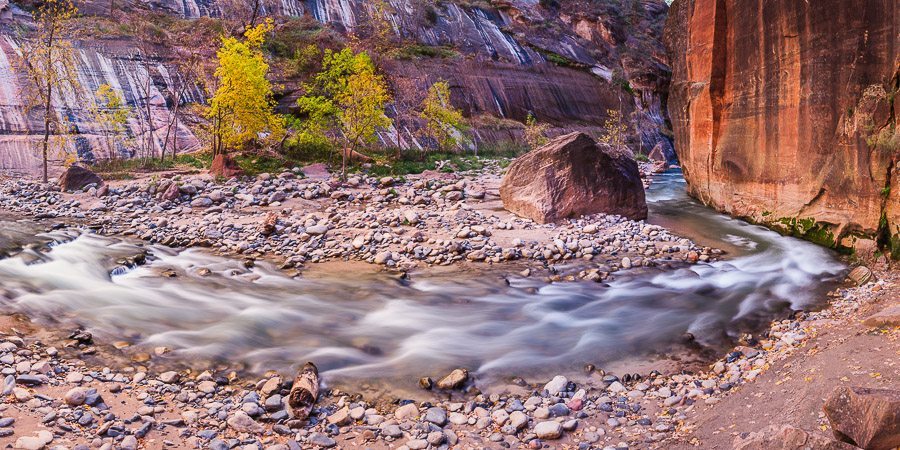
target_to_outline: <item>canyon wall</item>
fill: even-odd
[[[900,4],[893,0],[829,0],[807,1],[785,0],[676,0],[670,11],[664,38],[673,65],[668,107],[674,131],[676,147],[692,196],[722,211],[836,248],[873,251],[874,241],[900,255],[900,174],[900,132],[897,119],[900,105],[895,99],[900,87]]]
[[[260,13],[284,22],[300,16],[311,17],[343,35],[368,33],[374,16],[388,21],[398,42],[448,50],[451,57],[379,58],[392,86],[423,93],[433,82],[443,78],[450,82],[452,101],[473,119],[475,140],[483,145],[522,138],[522,123],[529,113],[554,127],[553,135],[575,130],[600,135],[609,109],[621,110],[632,124],[629,145],[645,154],[655,147],[674,159],[664,106],[669,75],[661,33],[668,8],[663,0],[586,1],[542,2],[519,0],[496,2],[432,2],[425,0],[387,0],[381,3],[365,0],[260,0]],[[56,101],[57,112],[73,121],[77,134],[66,150],[102,158],[115,154],[128,156],[129,149],[106,149],[86,109],[98,84],[109,84],[126,99],[132,111],[128,134],[132,140],[148,127],[165,137],[171,117],[173,92],[166,79],[180,76],[168,60],[171,52],[161,48],[156,54],[143,55],[131,41],[96,34],[77,43],[82,55],[79,68],[84,92]],[[16,99],[22,80],[7,70],[0,78],[0,92],[4,117],[0,117],[0,169],[35,169],[40,164],[33,144],[43,132],[41,121],[26,117]],[[223,0],[75,0],[85,17],[108,17],[112,4],[124,11],[150,11],[189,20],[233,15],[238,2]],[[14,0],[0,15],[0,65],[15,58],[16,23],[28,23],[28,14]],[[299,84],[283,73],[271,74],[279,89],[278,98],[282,111],[289,111],[300,94]],[[201,144],[191,130],[181,125],[178,130],[180,151],[195,149]],[[416,129],[402,129],[403,145],[416,146]],[[148,96],[133,88],[149,78],[154,92]],[[383,140],[393,142],[395,131],[386,129]],[[189,101],[204,102],[202,91]],[[153,114],[142,113],[149,102]]]

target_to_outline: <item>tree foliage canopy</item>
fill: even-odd
[[[462,113],[453,106],[450,101],[450,88],[448,82],[443,80],[435,83],[429,88],[427,96],[423,102],[421,116],[425,120],[427,133],[434,139],[441,150],[459,146],[468,127]]]
[[[212,121],[214,143],[212,152],[217,155],[228,149],[239,147],[265,134],[271,136],[280,136],[283,131],[283,119],[274,112],[275,103],[271,84],[267,78],[269,67],[262,50],[266,35],[275,27],[270,19],[247,30],[242,40],[232,37],[223,37],[220,49],[217,52],[218,66],[215,72],[217,87],[206,116]]]
[[[385,113],[385,107],[392,99],[383,77],[377,73],[374,63],[366,52],[355,53],[350,47],[338,52],[326,50],[323,57],[322,70],[305,86],[306,94],[298,100],[298,107],[304,118],[300,123],[298,140],[308,142],[334,141],[343,140],[348,149],[341,152],[344,165],[350,150],[357,150],[376,142],[378,129],[390,127],[392,122]]]

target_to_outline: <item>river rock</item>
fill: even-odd
[[[22,436],[16,440],[14,448],[26,450],[39,450],[43,448],[53,440],[53,435],[50,431],[44,430],[39,430],[36,436]]]
[[[565,376],[560,375],[556,376],[549,382],[543,387],[552,396],[559,394],[559,392],[563,391],[568,383],[568,380]]]
[[[592,138],[582,133],[571,133],[555,139],[546,145],[520,157],[511,164],[500,186],[500,195],[506,210],[543,224],[578,216],[598,213],[617,214],[636,220],[647,218],[647,208],[644,191],[637,164],[630,152],[598,145]]]
[[[900,446],[900,390],[853,387],[839,387],[833,391],[826,401],[823,409],[832,427],[835,437],[840,440],[864,448],[874,450],[887,450]]]
[[[100,177],[90,170],[76,165],[72,165],[60,176],[59,181],[60,188],[64,191],[75,191],[80,190],[91,184],[99,185],[103,183],[102,179]]]
[[[409,419],[417,417],[419,413],[418,408],[414,403],[409,403],[399,407],[394,413],[395,418],[398,420],[402,420]]]
[[[228,426],[238,432],[247,433],[260,433],[265,429],[262,425],[258,423],[243,411],[238,411],[228,418],[227,422]]]
[[[437,407],[432,407],[427,410],[426,411],[424,419],[428,422],[432,423],[439,426],[443,426],[447,421],[447,412],[443,408]]]
[[[65,394],[64,399],[67,405],[72,406],[79,406],[85,403],[87,396],[87,390],[83,388],[77,387],[70,390]]]
[[[436,386],[440,389],[449,390],[461,387],[468,379],[468,370],[463,368],[459,368],[454,370],[449,374],[438,381]]]
[[[344,407],[335,412],[327,417],[328,422],[336,425],[341,426],[346,425],[350,423],[350,412],[349,407],[345,406]]]
[[[547,439],[547,440],[560,438],[562,434],[562,427],[560,423],[553,421],[545,421],[537,424],[534,428],[534,433],[541,439]]]
[[[861,286],[869,282],[872,278],[872,273],[870,269],[864,266],[858,266],[852,270],[848,275],[848,279],[858,286]]]

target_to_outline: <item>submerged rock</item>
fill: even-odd
[[[572,133],[556,139],[544,146],[520,157],[512,163],[500,186],[500,195],[506,210],[541,223],[550,223],[569,218],[598,213],[615,214],[636,220],[646,219],[648,210],[637,164],[630,152],[601,146],[586,134]]]

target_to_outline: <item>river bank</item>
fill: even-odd
[[[289,384],[281,375],[269,374],[260,378],[241,378],[228,371],[150,371],[138,362],[110,368],[86,363],[99,347],[111,344],[93,341],[89,335],[74,333],[54,346],[52,336],[22,316],[4,316],[0,366],[5,375],[0,440],[24,448],[83,448],[229,448],[444,448],[673,448],[678,447],[731,448],[731,441],[783,420],[808,429],[829,426],[811,407],[769,408],[772,399],[789,405],[794,400],[817,404],[830,390],[830,383],[887,386],[897,382],[897,327],[866,327],[859,321],[874,312],[897,305],[898,280],[895,273],[878,273],[876,282],[832,292],[830,308],[774,323],[771,328],[728,353],[726,357],[697,372],[617,376],[596,371],[591,374],[594,383],[576,384],[560,375],[545,383],[524,385],[520,393],[484,394],[447,391],[426,402],[373,403],[336,389],[322,395],[309,422],[291,421],[283,405]],[[767,403],[747,409],[748,398]],[[869,361],[865,351],[875,352]]]
[[[222,181],[203,174],[188,175],[170,172],[127,181],[112,181],[105,187],[70,193],[21,177],[0,179],[0,207],[28,217],[73,222],[105,235],[123,235],[175,247],[201,247],[251,260],[264,258],[279,261],[281,269],[300,269],[309,264],[338,260],[364,261],[400,271],[465,263],[488,264],[516,261],[555,279],[587,279],[600,282],[618,269],[716,260],[722,251],[697,245],[656,226],[601,214],[544,226],[503,211],[498,192],[502,171],[497,161],[487,161],[485,169],[460,174],[432,172],[402,178],[353,176],[343,184],[321,167],[309,168],[306,175],[299,168],[278,174]],[[551,267],[575,261],[593,266],[591,270],[560,274]]]
[[[9,392],[2,415],[4,442],[14,443],[22,437],[35,436],[34,444],[134,448],[293,448],[304,447],[375,448],[535,448],[666,448],[677,443],[692,445],[691,437],[684,438],[699,410],[742,392],[747,382],[766,376],[771,366],[799,352],[816,339],[819,314],[863,308],[898,288],[888,272],[866,287],[836,290],[838,308],[774,323],[771,329],[745,336],[742,344],[720,361],[677,361],[673,364],[602,364],[603,368],[565,369],[553,377],[554,359],[539,355],[549,367],[537,376],[486,383],[483,370],[472,371],[460,389],[421,391],[417,401],[398,390],[377,395],[358,384],[359,389],[330,388],[321,398],[310,422],[291,421],[282,403],[290,383],[290,373],[239,373],[226,364],[200,369],[171,370],[158,362],[180,350],[143,344],[147,353],[131,352],[128,359],[105,359],[100,356],[129,349],[133,343],[108,340],[105,333],[87,339],[84,333],[60,335],[19,316],[7,319],[5,352],[0,357]],[[808,268],[797,269],[796,264],[833,265],[807,247],[793,248],[795,255],[771,253],[779,241],[767,241],[766,232],[726,223],[726,238],[738,252],[742,247],[750,256],[713,263],[702,262],[688,271],[665,270],[668,264],[685,264],[673,259],[656,266],[623,272],[592,300],[601,309],[573,311],[562,320],[578,323],[578,316],[605,319],[605,311],[643,302],[637,293],[663,301],[634,310],[634,317],[649,323],[648,311],[658,310],[663,316],[681,316],[664,305],[683,303],[673,292],[705,292],[707,297],[693,297],[687,308],[711,308],[712,299],[730,299],[729,307],[722,310],[723,317],[740,317],[738,305],[755,314],[766,309],[754,297],[754,292],[765,289],[790,299],[793,309],[823,306],[810,286],[802,296],[796,289],[815,279]],[[264,281],[274,276],[275,267],[267,268],[264,259],[253,265],[214,259],[190,251],[169,256],[163,249],[149,251],[152,260],[118,277],[115,284],[128,286],[133,278],[147,278],[141,289],[152,290],[153,283],[161,284],[158,272],[173,270],[174,280],[195,280],[205,268],[218,277],[220,272],[234,273],[236,279],[252,278],[251,288],[268,296]],[[106,263],[90,261],[95,248],[127,250],[127,243],[70,237],[47,251],[47,263],[101,268],[105,278],[120,262],[104,253]],[[35,294],[29,303],[49,304],[54,312],[86,320],[90,318],[70,309],[72,296],[91,298],[94,294],[47,276],[20,287]],[[99,218],[114,215],[108,211],[89,211],[62,195],[59,202],[49,199],[35,207],[19,204],[14,208],[31,208],[42,216],[53,202],[51,225],[65,217],[75,221],[90,220],[103,232],[129,224],[127,215],[102,224]],[[541,296],[525,302],[515,297],[515,289],[550,293],[559,288],[563,298],[572,296],[574,283],[530,287],[519,266],[507,263],[505,279],[512,290],[501,294],[525,305],[548,300]],[[561,269],[543,268],[543,260],[521,259],[541,263],[532,270],[546,270],[546,281],[582,278],[583,266],[570,276],[562,275],[572,262],[585,263],[584,254],[570,250],[549,255]],[[573,342],[557,331],[530,331],[531,335],[557,336],[563,349],[608,326],[585,324],[584,334],[575,334]],[[187,314],[191,307],[188,297],[175,297],[167,307],[183,304],[185,309],[168,318],[155,318],[148,309],[138,310],[146,322],[166,322]],[[87,270],[85,283],[98,286],[96,291],[124,302],[128,293],[92,279]],[[467,268],[483,265],[464,257],[456,264],[473,276],[502,278],[501,273]],[[419,376],[429,375],[437,382],[451,370],[417,362]],[[647,338],[616,333],[590,342],[639,343]],[[698,342],[726,329],[707,331],[687,324],[698,323],[692,317],[685,324]],[[480,347],[490,347],[492,337],[482,334],[476,340],[466,337],[445,338],[434,342],[480,342]],[[452,308],[452,303],[441,305],[445,322],[455,315],[471,322],[477,317]],[[811,278],[800,285],[765,282],[778,272],[785,272],[789,279]],[[415,286],[422,270],[400,257],[398,268],[407,270]],[[88,391],[85,400],[93,405],[66,405],[66,393],[78,403],[85,388],[98,390],[99,398]],[[225,284],[236,300],[244,297],[242,284]],[[37,435],[39,429],[51,429],[56,435],[52,444]],[[617,260],[622,254],[605,255],[600,251],[594,264]],[[631,293],[620,306],[604,303],[626,292]],[[657,213],[686,208],[682,203],[656,208]],[[314,284],[288,288],[279,281],[280,290],[318,289]],[[488,306],[466,285],[478,309]],[[854,315],[837,316],[833,326],[856,319]],[[21,305],[21,291],[10,293],[9,300]],[[779,314],[777,309],[760,315],[758,322]],[[644,258],[637,266],[653,266],[657,262]],[[58,292],[59,303],[41,292]],[[577,360],[578,353],[563,353],[564,359]],[[446,346],[451,354],[468,347]],[[492,223],[503,223],[504,219],[483,216]],[[594,223],[567,224],[572,227],[591,227]],[[482,298],[495,299],[500,294],[491,291]],[[392,360],[393,351],[383,348],[387,359]],[[433,289],[446,290],[448,285],[437,283]],[[605,232],[595,231],[597,239],[605,239]],[[64,254],[77,254],[79,258],[65,259]],[[524,248],[538,252],[540,244]],[[190,260],[192,265],[178,265],[180,260]],[[28,270],[33,266],[21,265],[15,270]],[[92,328],[107,331],[95,321]],[[514,232],[534,231],[526,226]],[[19,272],[33,278],[34,272]],[[460,297],[451,290],[449,297]]]

